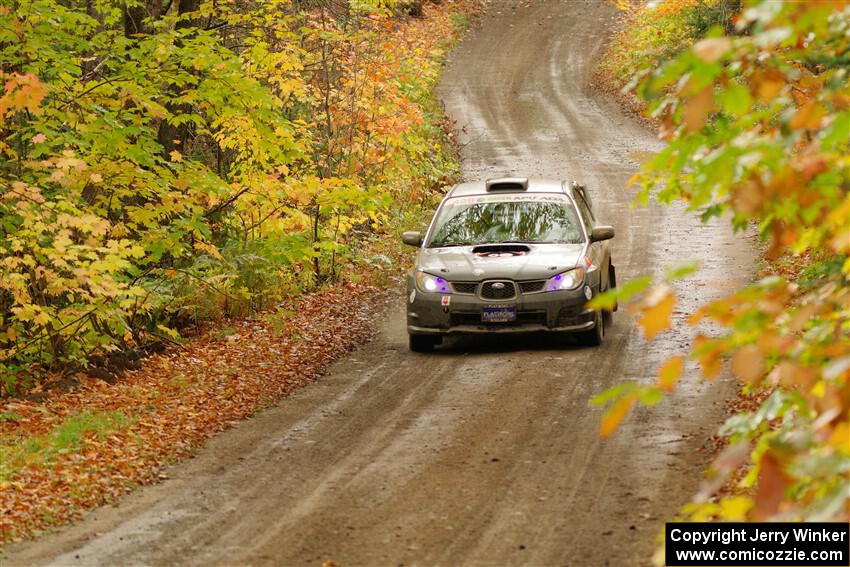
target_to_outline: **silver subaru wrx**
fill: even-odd
[[[441,342],[444,335],[455,334],[550,331],[576,333],[583,343],[601,345],[606,323],[610,324],[612,314],[586,309],[587,302],[599,293],[615,287],[616,277],[608,240],[614,237],[614,227],[597,224],[586,189],[579,184],[545,179],[500,178],[459,184],[449,191],[438,208],[424,238],[419,232],[404,232],[403,242],[421,248],[415,264],[408,276],[407,321],[410,349],[414,351],[428,351]]]

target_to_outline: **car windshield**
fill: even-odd
[[[509,242],[538,243],[583,243],[584,239],[574,207],[566,196],[554,194],[508,194],[452,198],[445,202],[434,225],[428,247],[438,247],[489,244]]]

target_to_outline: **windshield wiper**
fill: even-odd
[[[450,243],[431,243],[427,248],[431,248],[454,247],[467,246],[471,245],[467,243],[460,243],[452,242]]]

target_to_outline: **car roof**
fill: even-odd
[[[529,178],[527,181],[527,189],[507,190],[499,190],[498,193],[556,193],[567,194],[567,184],[560,180],[555,179],[535,178]],[[482,195],[493,194],[487,191],[487,182],[499,181],[500,180],[474,181],[461,183],[453,187],[446,196],[446,198],[453,197]]]

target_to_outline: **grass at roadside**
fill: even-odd
[[[667,60],[703,37],[711,27],[717,25],[727,28],[731,26],[731,18],[740,6],[740,0],[671,0],[660,2],[633,1],[617,4],[626,7],[621,13],[620,31],[614,36],[596,70],[595,77],[597,86],[619,100],[627,109],[638,115],[645,109],[644,104],[627,91],[635,77],[641,74],[641,69],[653,69],[661,62]]]
[[[56,418],[57,423],[48,433],[37,435],[30,435],[24,430],[20,430],[18,435],[8,434],[0,439],[0,489],[8,489],[13,485],[9,479],[30,465],[49,466],[60,456],[78,451],[82,445],[88,441],[102,442],[110,435],[132,425],[121,410],[99,412],[85,411],[70,415],[60,421]],[[26,417],[14,411],[8,411],[3,414],[5,422],[24,422]]]
[[[154,483],[163,478],[162,467],[186,455],[206,439],[271,404],[319,376],[330,363],[370,336],[370,315],[383,296],[375,285],[351,283],[332,287],[284,303],[255,319],[231,323],[225,334],[215,327],[181,348],[176,347],[147,359],[141,370],[129,373],[114,385],[86,376],[74,391],[49,397],[45,402],[9,401],[2,407],[5,417],[0,438],[3,463],[0,496],[0,532],[5,543],[37,534],[45,528],[72,520],[84,509],[110,502],[137,485]]]

